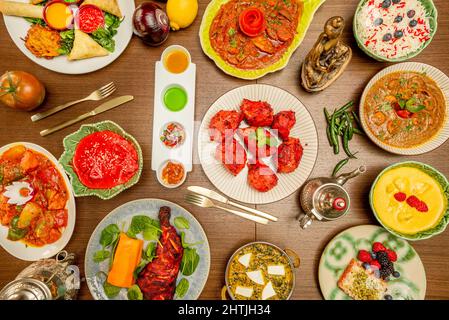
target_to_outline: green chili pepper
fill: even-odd
[[[350,151],[349,146],[349,140],[350,132],[349,126],[347,126],[345,132],[343,136],[343,148],[345,152],[350,158],[354,158],[354,154]]]
[[[364,132],[357,128],[353,128],[354,133],[360,135],[364,135]]]
[[[356,122],[358,126],[361,126],[361,124],[360,120],[355,111],[352,111],[351,113]]]
[[[343,113],[348,109],[353,106],[353,101],[351,101],[349,102],[336,111],[337,115],[341,115]]]
[[[335,177],[338,172],[348,163],[350,158],[346,158],[338,162],[333,171],[332,176]]]
[[[331,135],[330,127],[329,124],[326,128],[326,132],[328,141],[330,146],[333,147],[333,145]]]
[[[353,134],[354,133],[353,129],[353,125],[350,117],[348,112],[345,112],[344,115],[346,117],[348,125],[348,139],[349,141],[352,140]]]
[[[331,138],[334,149],[334,153],[337,154],[339,153],[339,145],[336,133],[335,122],[336,116],[335,112],[334,112],[331,119],[331,126],[330,130]]]

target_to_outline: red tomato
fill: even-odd
[[[68,215],[66,210],[58,210],[55,214],[54,216],[55,220],[55,226],[58,227],[67,227]]]
[[[257,36],[264,31],[266,26],[264,14],[260,9],[256,8],[249,8],[241,12],[239,19],[239,26],[242,32],[248,36],[253,37]]]
[[[396,112],[398,116],[404,119],[407,119],[413,114],[408,111],[404,109],[405,110],[397,110]]]
[[[14,109],[18,109],[28,111],[32,110],[41,105],[45,97],[45,87],[35,76],[23,71],[11,71],[4,74],[0,77],[0,102],[9,107]]]

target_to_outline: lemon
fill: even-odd
[[[187,27],[192,24],[196,17],[198,12],[198,4],[197,0],[168,0],[167,3],[166,10],[170,21],[170,25],[173,30],[178,30]]]

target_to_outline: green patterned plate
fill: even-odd
[[[59,160],[60,163],[70,178],[74,193],[76,197],[89,196],[94,195],[104,200],[112,198],[121,192],[131,187],[139,181],[143,166],[143,158],[141,148],[135,138],[128,134],[117,124],[111,121],[103,121],[98,123],[82,125],[79,130],[65,137],[63,141],[64,151]],[[76,147],[82,138],[95,132],[104,131],[105,130],[109,130],[122,136],[133,144],[138,154],[139,160],[139,169],[129,181],[110,189],[91,189],[83,185],[74,171],[72,165],[72,161]]]
[[[387,247],[395,250],[398,256],[398,261],[394,263],[395,269],[400,272],[401,276],[397,279],[393,279],[388,282],[388,288],[387,293],[391,295],[394,300],[424,300],[426,292],[426,276],[424,267],[418,254],[408,242],[393,235],[384,229],[380,227],[372,225],[363,225],[350,228],[340,233],[332,239],[326,247],[321,257],[318,274],[321,291],[325,300],[348,300],[352,299],[348,296],[338,287],[337,282],[351,259],[356,258],[357,254],[360,249],[370,250],[373,242],[381,242]]]
[[[309,27],[313,19],[315,13],[326,0],[301,0],[304,4],[304,10],[297,28],[297,33],[292,43],[279,61],[265,68],[254,70],[245,70],[236,68],[228,63],[220,57],[220,55],[212,48],[209,36],[210,27],[215,17],[223,4],[228,2],[230,0],[212,0],[206,9],[201,23],[199,35],[202,48],[205,54],[214,61],[219,68],[227,74],[241,79],[252,80],[262,77],[267,74],[280,70],[286,67],[292,55],[302,42]]]

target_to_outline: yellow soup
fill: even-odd
[[[186,53],[182,51],[178,50],[169,53],[166,57],[164,63],[167,70],[172,73],[178,73],[176,74],[182,73],[188,68],[189,64],[189,59]]]
[[[412,235],[436,227],[442,218],[447,206],[447,201],[441,186],[436,180],[426,173],[417,168],[404,166],[392,169],[383,174],[379,179],[374,188],[373,197],[373,204],[375,212],[384,225],[400,233]],[[407,201],[398,201],[394,196],[399,192],[404,193],[407,197],[414,196],[425,203],[428,208],[428,212],[421,212],[407,203]]]
[[[47,7],[45,11],[45,17],[47,22],[52,28],[62,30],[60,29],[65,29],[71,24],[73,17],[71,9],[65,3],[55,2]]]

